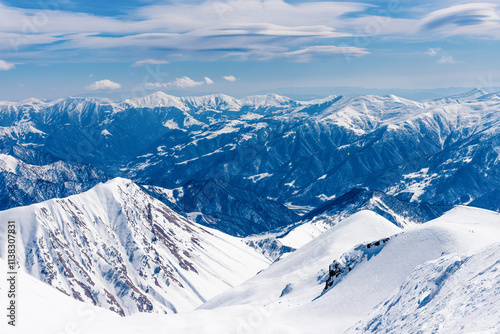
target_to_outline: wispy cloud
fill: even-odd
[[[114,90],[122,88],[121,84],[106,79],[104,80],[97,81],[85,87],[88,90],[94,91],[103,90]]]
[[[7,61],[1,60],[0,61],[0,71],[5,71],[10,70],[14,68],[15,68],[15,64],[6,62]]]
[[[458,5],[434,11],[424,16],[420,23],[420,31],[427,33],[436,32],[448,35],[480,35],[500,38],[500,17],[497,11],[498,4],[490,3],[470,3],[468,4]]]
[[[237,52],[227,55],[230,57],[236,57],[245,60],[259,60],[263,61],[282,60],[288,60],[296,62],[308,62],[323,59],[345,58],[358,57],[369,54],[369,51],[363,48],[348,46],[320,45],[305,47],[301,49],[293,51],[289,51],[283,48],[281,49],[277,48],[274,50],[258,50],[250,52]]]
[[[452,64],[459,63],[459,61],[455,60],[452,56],[446,53],[440,48],[430,48],[424,53],[427,55],[431,57],[440,57],[437,61],[438,64]]]
[[[388,5],[377,2],[370,3],[315,1],[252,0],[239,1],[225,0],[220,1],[207,0],[203,1],[167,1],[156,4],[147,0],[140,6],[124,15],[106,16],[60,10],[26,9],[0,4],[0,57],[9,60],[15,50],[15,56],[25,59],[77,59],[84,54],[93,59],[112,59],[116,57],[131,62],[146,54],[152,58],[136,61],[132,66],[165,64],[164,56],[171,61],[182,60],[219,60],[234,56],[240,60],[285,60],[305,62],[331,58],[340,54],[352,57],[368,56],[373,38],[366,43],[366,36],[388,39],[438,39],[450,35],[465,35],[500,39],[500,17],[497,3],[473,3],[446,7],[435,10],[443,2],[434,2],[423,6],[400,4],[408,15],[399,15],[397,10],[391,12]]]
[[[432,57],[436,56],[440,52],[441,48],[429,48],[427,52],[425,53],[428,55]]]
[[[441,56],[437,62],[440,64],[452,64],[459,63],[451,56],[443,56],[445,55]]]
[[[235,82],[237,79],[236,77],[232,75],[227,75],[229,76],[223,76],[222,78],[227,81],[231,82]]]
[[[203,77],[205,78],[201,81],[196,81],[186,76],[180,78],[178,78],[174,81],[166,83],[146,83],[146,87],[151,88],[171,88],[171,87],[184,89],[182,88],[189,88],[204,85],[210,85],[214,83],[209,77]]]
[[[150,59],[147,59],[143,60],[137,61],[131,66],[136,67],[148,65],[155,65],[168,64],[169,62],[165,60]]]
[[[294,50],[301,45],[305,46],[318,40],[352,36],[350,32],[337,30],[343,23],[342,15],[363,10],[370,5],[360,3],[328,2],[319,1],[291,3],[281,0],[249,0],[238,2],[229,1],[224,9],[217,7],[215,1],[206,1],[200,2],[173,2],[157,5],[146,4],[127,15],[108,17],[76,12],[27,9],[6,6],[0,3],[0,32],[10,34],[0,49],[13,49],[23,51],[25,56],[29,56],[31,46],[35,44],[44,45],[43,52],[46,57],[58,58],[60,54],[87,53],[91,50],[102,50],[103,57],[115,54],[121,57],[132,56],[135,51],[146,51],[154,57],[164,49],[168,53],[183,53],[183,56],[206,59],[207,54],[219,59],[236,50],[245,50],[251,52],[278,47]],[[156,58],[137,61],[134,66],[155,64]],[[99,57],[99,52],[93,51],[94,58]]]

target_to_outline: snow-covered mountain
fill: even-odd
[[[139,314],[121,318],[105,310],[101,311],[92,305],[77,302],[21,273],[21,283],[27,293],[20,294],[20,306],[25,317],[40,321],[40,325],[30,321],[21,322],[21,328],[27,332],[36,330],[55,331],[72,320],[83,333],[105,333],[112,329],[121,333],[154,332],[166,331],[177,333],[290,333],[359,333],[468,332],[495,333],[500,326],[499,289],[500,215],[494,212],[467,207],[456,207],[438,219],[402,230],[374,212],[362,211],[340,222],[333,228],[295,252],[275,263],[241,285],[226,291],[193,311],[173,315]],[[332,268],[339,268],[340,275],[332,276]],[[333,281],[334,276],[338,279],[326,289],[326,282]],[[0,279],[0,286],[5,286],[5,279]],[[32,292],[35,296],[27,299]]]
[[[294,252],[274,263],[268,268],[243,284],[228,291],[202,305],[201,309],[207,309],[256,303],[262,304],[286,302],[288,305],[300,303],[309,303],[321,293],[327,274],[327,269],[332,260],[338,258],[346,251],[361,243],[377,240],[391,236],[402,230],[384,218],[370,211],[361,211],[343,220],[324,233]]]
[[[168,192],[178,188],[184,195],[180,210],[196,215],[200,212],[208,218],[199,221],[207,225],[213,216],[213,208],[204,212],[196,205],[184,206],[183,203],[197,203],[196,195],[188,191],[193,183],[206,184],[223,183],[234,189],[244,189],[254,194],[260,201],[250,203],[254,211],[250,216],[253,224],[264,232],[267,225],[258,222],[271,204],[263,205],[260,211],[255,209],[265,199],[292,210],[317,207],[356,188],[380,191],[402,201],[447,206],[466,203],[497,211],[500,191],[500,136],[500,99],[497,95],[475,90],[464,94],[427,101],[412,101],[392,95],[347,97],[333,95],[324,99],[302,102],[272,94],[238,99],[221,94],[198,97],[176,97],[160,92],[142,98],[116,102],[105,99],[85,98],[70,98],[50,102],[34,100],[15,103],[0,102],[0,149],[6,154],[15,146],[32,147],[65,162],[93,165],[113,177],[118,176],[129,178],[141,184],[162,188]],[[218,212],[220,225],[209,225],[234,234],[255,233],[255,229],[228,230],[228,222],[247,223],[250,212],[231,212],[227,206]],[[286,219],[268,226],[284,226],[290,222]],[[284,218],[294,215],[281,209]],[[226,192],[219,189],[216,193],[226,196]]]
[[[401,231],[382,217],[368,211],[363,211],[353,215],[298,250],[282,259],[241,285],[225,292],[204,304],[199,309],[210,310],[215,315],[240,314],[254,332],[276,331],[281,330],[289,333],[322,332],[342,333],[351,327],[351,332],[385,333],[390,332],[412,332],[416,329],[428,328],[430,333],[442,328],[459,328],[469,320],[474,321],[465,327],[476,330],[491,330],[499,325],[500,311],[490,306],[498,304],[499,281],[495,279],[499,266],[497,254],[500,237],[500,214],[475,208],[457,207],[436,220]],[[260,313],[264,320],[254,323],[243,314]],[[240,324],[234,320],[230,325],[237,329]],[[481,320],[472,318],[473,314],[482,315]],[[464,314],[466,319],[458,320]],[[472,263],[468,260],[481,260]]]
[[[267,259],[240,239],[229,236],[221,232],[190,222],[147,194],[130,180],[115,178],[86,192],[61,199],[54,199],[25,207],[16,208],[0,212],[0,221],[15,220],[18,224],[18,253],[20,266],[30,274],[51,285],[63,293],[81,301],[106,308],[121,315],[129,315],[137,312],[172,313],[193,309],[219,293],[244,281],[269,264]],[[0,244],[6,244],[6,224],[0,224]],[[0,257],[5,258],[5,249],[1,248]]]

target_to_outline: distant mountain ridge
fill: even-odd
[[[141,98],[118,102],[97,98],[71,98],[51,101],[0,102],[0,150],[11,153],[14,147],[33,147],[43,155],[74,164],[95,166],[111,177],[126,177],[142,185],[167,189],[183,189],[183,203],[194,203],[188,190],[190,184],[219,181],[231,188],[246,190],[269,202],[253,213],[251,220],[255,228],[240,228],[248,222],[248,212],[237,213],[228,206],[218,213],[227,222],[237,222],[239,236],[262,231],[267,228],[287,225],[293,213],[290,208],[314,208],[355,188],[365,188],[371,191],[380,191],[403,201],[443,206],[469,203],[497,211],[498,205],[496,190],[500,188],[500,116],[497,111],[500,106],[500,96],[475,89],[468,93],[426,101],[413,101],[392,95],[347,97],[333,95],[327,98],[303,102],[272,94],[238,99],[222,94],[194,97],[176,97],[160,92]],[[273,201],[283,218],[267,226],[257,221],[264,216]],[[178,204],[180,209],[194,216],[202,210],[196,205]],[[227,223],[221,224],[220,228],[229,232]]]
[[[108,177],[105,173],[90,165],[76,165],[61,161],[52,162],[47,164],[47,159],[52,160],[46,157],[41,158],[35,154],[27,154],[28,151],[22,151],[21,154],[16,150],[14,150],[26,160],[41,163],[40,165],[26,163],[19,159],[7,154],[0,154],[0,211],[15,207],[28,205],[44,201],[48,199],[65,197],[83,192],[88,190],[99,183],[107,181]]]

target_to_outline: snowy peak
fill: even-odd
[[[141,98],[127,99],[122,103],[125,107],[134,108],[146,108],[169,107],[173,107],[177,108],[181,110],[187,110],[187,107],[180,98],[173,96],[167,94],[161,91],[159,91]]]
[[[262,330],[285,325],[295,333],[312,332],[328,332],[343,333],[351,327],[348,333],[388,332],[411,333],[427,328],[434,332],[446,327],[461,331],[456,321],[472,330],[477,329],[467,323],[472,320],[480,329],[496,328],[498,317],[492,315],[492,305],[498,305],[498,295],[494,292],[498,286],[498,245],[500,233],[500,215],[494,212],[466,207],[457,207],[436,220],[402,231],[386,220],[369,211],[362,211],[340,222],[322,235],[274,264],[240,286],[227,291],[204,304],[202,308],[211,311],[213,315],[222,314],[230,306],[244,314],[260,307],[273,310]],[[470,318],[471,313],[481,316],[481,321]],[[239,322],[228,320],[236,328]],[[465,313],[468,321],[459,320]],[[443,321],[443,309],[447,317]],[[486,301],[479,305],[476,300]]]
[[[241,100],[242,104],[246,106],[251,106],[256,108],[269,107],[278,107],[291,106],[297,103],[290,98],[271,93],[264,95],[258,95],[246,97]]]
[[[85,193],[1,212],[0,219],[13,219],[19,222],[20,245],[19,260],[27,272],[76,299],[104,307],[121,315],[126,315],[138,312],[171,313],[192,309],[218,293],[247,279],[269,263],[265,258],[239,240],[217,231],[201,227],[185,219],[145,193],[129,179],[116,178],[104,184],[98,185]],[[4,239],[6,235],[3,224],[0,230],[0,239]],[[0,256],[5,258],[3,251]]]
[[[437,99],[433,100],[434,101],[448,102],[451,101],[463,101],[463,102],[476,100],[488,94],[487,92],[479,88],[475,88],[471,90],[464,93],[452,95]]]
[[[249,304],[270,303],[281,308],[278,304],[289,305],[300,305],[305,306],[322,293],[327,274],[325,270],[331,262],[353,247],[361,243],[373,241],[388,237],[402,231],[398,227],[375,213],[368,211],[361,211],[341,221],[333,227],[315,239],[276,262],[245,283],[222,294],[204,304],[201,309],[215,309],[223,307]]]
[[[201,111],[213,110],[214,111],[223,111],[227,110],[234,111],[239,111],[242,106],[242,102],[230,96],[223,94],[214,94],[198,97],[185,97],[181,99],[185,102],[184,103],[193,109],[201,109]]]

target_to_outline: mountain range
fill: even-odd
[[[500,182],[498,164],[500,160],[499,113],[500,97],[477,89],[464,94],[426,101],[411,101],[391,95],[385,96],[331,97],[306,102],[293,100],[273,94],[237,99],[222,94],[179,98],[160,92],[138,99],[130,99],[119,103],[97,98],[69,98],[49,102],[32,99],[23,102],[0,102],[0,151],[28,163],[37,155],[37,164],[47,164],[59,160],[72,165],[89,165],[101,171],[81,172],[90,174],[88,185],[77,189],[83,191],[108,177],[125,177],[143,186],[145,190],[182,214],[196,217],[198,222],[237,236],[243,236],[285,226],[300,220],[298,216],[356,188],[363,188],[384,193],[406,202],[443,206],[468,204],[493,210],[498,210]],[[16,200],[3,208],[32,203],[28,201]],[[55,191],[48,191],[47,195],[39,196],[36,201],[50,199]]]
[[[309,101],[298,101],[274,94],[236,98],[221,94],[196,97],[177,97],[158,92],[144,97],[117,102],[100,98],[71,98],[49,101],[30,99],[19,102],[0,102],[0,221],[17,221],[18,266],[29,290],[41,290],[44,297],[67,303],[74,310],[83,304],[99,323],[79,322],[85,332],[100,333],[116,327],[122,332],[169,330],[176,333],[267,332],[286,333],[327,332],[342,333],[442,331],[480,330],[489,331],[500,328],[499,300],[497,279],[500,214],[500,95],[476,89],[466,93],[418,102],[395,96],[332,96]],[[62,324],[53,318],[43,328],[55,332]],[[6,242],[6,225],[0,224],[0,245]],[[50,306],[55,312],[68,313],[55,303]],[[0,258],[6,259],[5,248],[0,248]],[[38,318],[30,305],[28,315]]]

